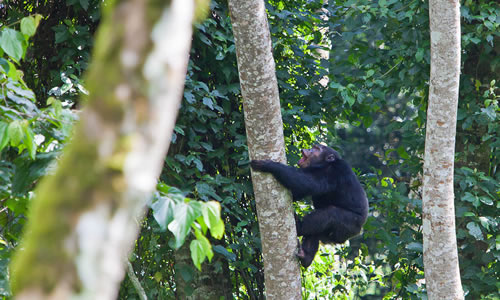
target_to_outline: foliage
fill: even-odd
[[[11,1],[4,2],[0,11],[0,19],[7,24],[18,22],[25,15],[39,15],[43,16],[36,33],[33,37],[30,46],[25,52],[26,59],[20,63],[23,70],[29,70],[25,75],[25,80],[35,93],[41,105],[46,105],[43,101],[50,90],[55,87],[62,86],[69,80],[76,85],[80,83],[83,72],[87,69],[90,56],[90,51],[93,45],[93,35],[100,21],[100,7],[102,0],[68,0],[66,1],[45,1],[41,2]],[[76,100],[78,92],[65,95],[72,100]]]
[[[365,244],[359,250],[357,256],[353,256],[350,249],[351,243],[349,242],[344,245],[324,245],[310,268],[303,272],[303,299],[351,299],[357,296],[374,295],[380,296],[380,291],[375,290],[377,286],[383,283],[383,271],[379,269],[375,269],[374,263],[367,256],[368,250]],[[338,260],[341,257],[347,257],[347,259]]]
[[[385,292],[385,298],[421,299],[426,293],[423,278],[421,223],[420,184],[419,176],[425,136],[425,115],[429,70],[428,8],[426,2],[406,1],[336,1],[320,7],[317,2],[305,4],[300,1],[270,1],[269,9],[282,99],[284,110],[283,115],[290,153],[314,139],[326,141],[330,145],[340,148],[345,157],[363,174],[362,179],[370,199],[372,215],[365,227],[365,242],[378,268],[386,272],[383,281],[378,288]],[[464,72],[461,83],[457,148],[458,166],[466,164],[479,167],[498,182],[498,100],[495,95],[496,81],[490,82],[499,71],[497,47],[499,7],[492,0],[480,4],[467,0],[462,8],[463,16]],[[464,286],[471,298],[486,297],[499,288],[491,282],[482,280],[481,289],[467,288],[478,279],[489,276],[498,282],[498,275],[494,271],[498,263],[498,257],[490,246],[488,264],[479,263],[465,252],[459,251],[460,259],[479,267],[466,272],[475,274],[475,281],[470,276],[463,278]],[[489,183],[485,188],[494,202],[498,197],[498,187]],[[476,245],[469,235],[458,241],[463,245]],[[489,223],[490,237],[498,236],[498,230]],[[458,200],[466,191],[459,184],[456,193]],[[496,216],[500,213],[489,205],[487,215]],[[322,48],[328,51],[328,58],[316,50]],[[468,247],[469,251],[477,251],[478,247]],[[489,238],[490,244],[495,244],[494,238]],[[481,148],[483,155],[476,155]],[[464,206],[457,201],[457,207]]]
[[[213,256],[212,246],[206,237],[207,231],[209,228],[212,237],[219,239],[223,238],[224,228],[224,224],[220,217],[220,204],[215,201],[210,201],[206,202],[200,201],[194,201],[185,197],[176,189],[160,183],[157,188],[158,191],[152,204],[153,215],[163,231],[168,228],[174,237],[170,244],[171,248],[175,250],[179,249],[184,243],[187,236],[192,228],[196,238],[191,241],[190,245],[191,255],[194,264],[201,272],[201,264],[207,257],[210,262]]]
[[[9,295],[7,266],[11,256],[11,252],[18,241],[22,227],[25,222],[24,216],[28,208],[34,186],[39,178],[50,170],[52,161],[58,154],[62,144],[66,141],[71,129],[75,116],[68,106],[57,99],[52,97],[47,100],[47,107],[38,107],[34,94],[23,79],[24,74],[18,67],[26,55],[30,39],[35,33],[41,18],[40,14],[22,18],[18,21],[0,28],[0,84],[2,88],[0,96],[0,154],[2,158],[0,164],[0,200],[1,204],[0,229],[0,264],[3,274],[0,280],[0,295],[5,296]]]
[[[234,44],[227,7],[212,2],[212,17],[201,24],[196,25],[197,31],[193,39],[193,44],[184,93],[184,98],[176,125],[174,138],[161,177],[162,181],[183,191],[190,191],[189,197],[201,201],[209,201],[213,199],[221,203],[221,212],[225,225],[225,237],[214,246],[214,272],[211,276],[216,278],[226,276],[233,281],[233,292],[240,297],[244,295],[263,295],[263,283],[262,264],[259,251],[260,243],[249,177],[247,148],[242,108],[238,100],[239,86]],[[134,269],[143,269],[147,272],[141,279],[147,286],[151,286],[157,278],[163,278],[158,283],[167,286],[172,286],[168,281],[172,274],[171,270],[162,268],[160,264],[152,265],[143,260],[144,253],[154,250],[150,245],[138,243],[135,254],[140,258],[134,264]],[[189,282],[198,280],[189,266],[183,266],[182,274],[191,274],[184,277]],[[155,232],[144,230],[140,236],[158,236]],[[163,258],[170,264],[175,265],[173,256]],[[151,216],[145,223],[143,228],[151,227]],[[128,289],[129,284],[126,280],[122,287]],[[170,235],[159,238],[169,240]]]
[[[425,116],[429,75],[428,7],[426,1],[364,0],[311,1],[303,0],[268,0],[267,6],[282,107],[288,159],[293,164],[297,162],[300,150],[319,140],[337,148],[358,173],[370,200],[370,217],[361,236],[344,245],[322,248],[312,266],[304,272],[304,298],[426,299],[422,257],[420,182],[425,132]],[[201,285],[198,275],[204,258],[213,255],[211,264],[203,264],[203,274],[220,281],[229,279],[235,299],[258,299],[265,295],[258,228],[249,174],[243,111],[241,104],[234,42],[225,1],[214,1],[208,19],[196,26],[182,105],[172,144],[160,180],[183,191],[181,196],[161,183],[148,216],[144,221],[131,261],[149,298],[167,299],[176,297],[179,275],[185,281]],[[10,0],[0,12],[2,25],[0,68],[1,97],[0,144],[2,159],[0,163],[0,273],[4,270],[21,230],[31,194],[38,178],[49,171],[70,131],[75,115],[70,109],[76,95],[82,92],[80,78],[88,63],[93,34],[100,17],[99,1],[70,1],[38,4]],[[500,190],[498,75],[500,71],[500,9],[496,1],[467,1],[462,2],[462,71],[458,112],[455,186],[458,241],[462,282],[469,299],[495,299],[500,289],[498,285]],[[207,238],[212,247],[209,252],[206,241],[197,233],[207,233],[200,210],[214,200],[220,203],[220,215],[225,224],[223,240]],[[180,266],[173,251],[184,238],[194,245],[195,266]],[[133,298],[136,292],[127,278],[120,292],[120,298]],[[184,211],[182,226],[174,226],[169,217],[174,208]],[[37,13],[43,15],[34,37],[30,19],[22,22],[25,15],[37,22]],[[0,295],[8,295],[6,276],[0,274]],[[309,208],[303,202],[296,205],[299,215]]]

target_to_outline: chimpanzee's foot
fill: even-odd
[[[312,262],[314,258],[315,257],[307,254],[306,254],[302,248],[299,248],[299,250],[296,255],[299,260],[304,268],[306,268],[311,265]]]

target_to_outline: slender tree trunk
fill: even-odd
[[[139,280],[135,274],[135,272],[132,265],[130,261],[127,261],[128,265],[127,266],[127,274],[135,289],[140,300],[147,300],[147,296]]]
[[[249,154],[252,159],[270,159],[275,161],[286,162],[284,147],[283,127],[281,114],[277,81],[275,74],[275,66],[272,54],[270,33],[263,0],[230,0],[229,5],[235,41],[240,81],[243,99]],[[290,194],[270,175],[252,171],[252,176],[261,238],[264,263],[266,295],[267,299],[301,299],[300,269],[295,254],[297,250],[297,239]]]
[[[455,225],[453,179],[457,109],[460,68],[460,17],[458,0],[431,0],[429,4],[430,8],[431,64],[429,102],[427,118],[424,165],[423,200],[423,249],[426,285],[429,299],[464,299],[459,270]]]
[[[199,272],[194,266],[192,262],[191,253],[189,249],[189,240],[187,240],[181,248],[175,251],[175,272],[176,298],[184,300],[194,300],[201,299],[206,300],[233,299],[232,292],[232,285],[227,260],[220,259],[220,257],[214,256],[210,264],[203,264],[202,272]],[[185,273],[189,274],[189,278],[185,278]],[[215,265],[219,264],[218,269]]]
[[[111,2],[103,7],[104,16],[96,41],[93,60],[86,82],[90,93],[87,106],[82,113],[71,142],[66,148],[55,175],[44,178],[37,190],[23,242],[12,264],[12,275],[13,290],[18,299],[115,299],[124,274],[128,255],[138,232],[138,223],[134,219],[142,216],[147,198],[155,188],[170,140],[182,94],[188,59],[194,10],[194,1],[179,0],[150,2],[142,0],[120,1],[115,11]]]

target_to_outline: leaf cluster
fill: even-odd
[[[174,235],[174,240],[171,241],[170,245],[175,251],[183,245],[188,234],[193,230],[196,238],[191,241],[190,245],[191,255],[194,264],[201,272],[201,264],[207,257],[210,262],[214,254],[209,240],[205,236],[209,228],[211,236],[217,239],[222,239],[224,231],[224,224],[220,216],[220,202],[212,201],[205,202],[201,201],[194,201],[183,196],[180,191],[164,184],[159,184],[157,189],[158,191],[151,205],[154,217],[163,231],[167,229]]]

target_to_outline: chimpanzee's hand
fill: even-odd
[[[268,172],[270,168],[268,167],[275,162],[271,161],[272,160],[252,160],[250,163],[251,166],[253,170],[264,172]]]

